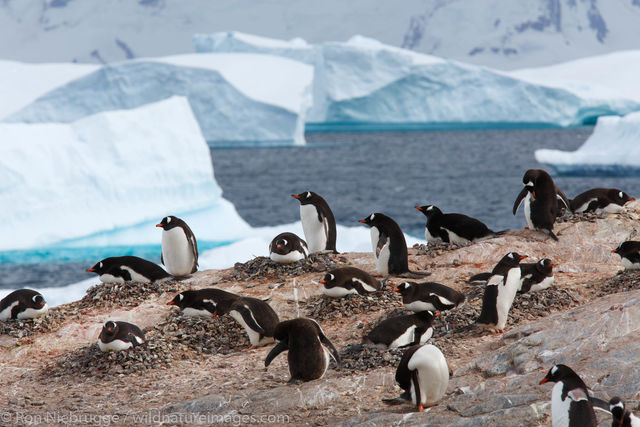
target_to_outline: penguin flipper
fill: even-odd
[[[425,271],[408,271],[398,275],[398,277],[409,278],[416,279],[420,279],[425,277],[431,275],[431,272]]]
[[[266,331],[257,323],[249,309],[243,305],[239,305],[232,308],[234,310],[240,313],[244,321],[248,327],[257,332],[263,337],[265,335]]]
[[[328,339],[321,330],[319,336],[321,342],[324,346],[328,347],[332,355],[338,366],[342,363],[341,362],[340,356],[337,350],[329,339]]]
[[[478,282],[484,282],[488,281],[492,274],[491,272],[484,272],[471,276],[468,281],[469,283]]]
[[[161,251],[161,259],[160,257],[161,263],[162,265],[166,265],[164,264],[163,255]]]
[[[611,414],[610,409],[609,402],[603,400],[589,395],[589,399],[594,409],[597,410]]]
[[[513,210],[513,215],[516,215],[516,213],[520,205],[524,199],[528,192],[528,191],[527,187],[524,187],[518,195],[514,203]]]
[[[288,350],[289,348],[286,342],[282,341],[278,341],[278,342],[272,349],[267,356],[265,360],[265,367],[268,367],[274,358],[278,356],[281,353]]]
[[[385,245],[389,242],[389,239],[387,235],[382,232],[381,232],[379,236],[376,248],[376,257],[379,257],[380,253]]]
[[[570,202],[569,200],[564,193],[560,189],[556,187],[556,198],[561,201],[562,201],[566,208],[569,212],[572,212],[570,206]]]
[[[421,400],[421,396],[420,385],[418,377],[418,370],[416,369],[411,372],[411,379],[413,383],[415,392],[416,402],[416,408],[420,411],[422,407]]]

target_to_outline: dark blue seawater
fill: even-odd
[[[534,150],[540,148],[576,150],[592,132],[592,127],[570,129],[543,129],[334,133],[310,133],[306,135],[308,145],[303,147],[239,148],[211,149],[216,178],[224,192],[224,196],[234,204],[242,217],[255,227],[299,221],[299,203],[289,195],[308,190],[316,191],[328,201],[339,223],[349,226],[359,226],[358,221],[373,212],[383,212],[394,218],[407,234],[423,237],[424,216],[414,209],[414,205],[435,204],[445,212],[459,212],[476,217],[495,230],[523,227],[525,221],[521,211],[515,218],[511,213],[514,200],[522,186],[522,176],[527,168],[544,168],[534,160]],[[26,253],[0,253],[0,288],[61,286],[93,276],[83,271],[104,256],[133,254],[157,261],[160,245],[148,247],[94,249],[68,252],[53,249],[46,263],[39,262],[42,254]],[[554,181],[571,197],[591,187],[619,187],[634,196],[640,196],[640,178],[557,177]]]

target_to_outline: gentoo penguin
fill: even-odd
[[[145,336],[138,326],[124,321],[107,321],[103,327],[98,339],[98,343],[100,350],[104,352],[111,351],[120,351],[135,347],[144,343],[145,341]]]
[[[188,275],[197,271],[198,263],[198,251],[196,238],[187,224],[182,220],[174,216],[166,216],[156,227],[163,227],[162,240],[162,250],[161,261],[166,267],[168,272],[174,276],[179,277]]]
[[[621,211],[626,203],[635,199],[623,191],[613,188],[595,188],[586,191],[580,194],[570,201],[570,208],[574,213],[593,212],[597,214],[602,213],[617,213]]]
[[[612,427],[640,427],[640,418],[636,417],[633,413],[626,409],[624,402],[618,397],[613,397],[609,402],[609,411],[611,412],[613,420],[612,421]]]
[[[205,317],[212,316],[220,306],[222,312],[226,310],[222,307],[230,307],[233,302],[241,296],[220,289],[210,288],[196,290],[186,290],[176,295],[168,304],[178,306],[185,316],[200,316]]]
[[[309,255],[309,251],[306,242],[298,237],[295,233],[285,232],[276,236],[271,242],[269,248],[271,260],[278,263],[292,263],[304,259]]]
[[[48,311],[48,306],[42,295],[36,291],[28,289],[19,289],[10,293],[0,301],[0,320],[17,319],[29,319],[39,317],[45,315]]]
[[[239,297],[230,305],[224,308],[221,303],[216,309],[213,316],[220,316],[227,313],[243,327],[249,338],[252,348],[268,344],[274,342],[274,330],[279,321],[278,316],[268,303],[262,300],[250,297]]]
[[[354,267],[341,267],[329,271],[320,282],[324,286],[323,291],[326,295],[337,298],[352,294],[366,295],[366,294],[378,291],[382,288],[382,284],[365,271]]]
[[[555,382],[552,392],[552,425],[555,427],[595,427],[597,423],[592,403],[591,403],[586,385],[582,380],[572,369],[565,365],[559,364],[552,367],[547,374],[539,383],[542,384],[549,382]]]
[[[317,322],[307,318],[297,318],[280,322],[275,329],[274,336],[277,342],[265,359],[265,367],[268,367],[274,358],[284,351],[288,350],[288,362],[291,378],[289,382],[302,381],[309,381],[321,378],[325,373],[332,357],[339,365],[340,361],[339,354],[331,342],[326,336]]]
[[[401,403],[404,399],[416,404],[417,411],[421,412],[424,408],[433,406],[445,395],[449,380],[449,370],[445,357],[437,347],[431,344],[412,346],[404,352],[395,374],[396,381],[404,391],[397,399],[383,399],[384,403],[395,404]]]
[[[430,311],[435,312],[447,310],[457,307],[465,301],[465,295],[447,286],[433,282],[418,283],[410,282],[402,282],[394,290],[402,295],[404,307],[409,310],[416,312],[425,311]]]
[[[520,263],[521,277],[518,292],[522,293],[539,291],[540,290],[546,289],[552,285],[554,281],[553,270],[553,264],[551,260],[547,258],[545,258],[535,263]],[[469,279],[469,282],[482,282],[486,284],[487,280],[492,276],[492,273],[480,273],[473,276]]]
[[[622,243],[615,249],[611,252],[620,255],[624,268],[628,270],[635,270],[640,269],[640,241],[626,241]]]
[[[389,217],[381,213],[374,213],[359,222],[366,224],[371,227],[371,237],[372,247],[378,273],[384,276],[391,275],[401,275],[409,273],[416,275],[428,275],[428,273],[410,272],[408,266],[408,252],[405,238],[403,232],[395,221]]]
[[[510,252],[502,258],[492,271],[492,275],[487,282],[484,293],[482,307],[480,315],[476,323],[499,332],[504,332],[508,317],[508,314],[520,284],[521,272],[519,262],[528,256],[519,254],[514,252]]]
[[[311,252],[331,251],[337,254],[336,247],[336,224],[334,216],[329,206],[325,200],[315,192],[308,191],[292,196],[300,201],[300,213],[303,231]]]
[[[524,187],[516,198],[513,208],[513,214],[515,215],[520,204],[524,201],[524,211],[529,229],[538,229],[546,231],[553,239],[557,241],[557,237],[553,232],[553,226],[557,216],[558,206],[557,201],[559,197],[556,187],[551,177],[546,171],[537,169],[527,170],[523,178]],[[568,201],[564,201],[567,206],[569,206]]]
[[[444,242],[445,243],[466,244],[476,239],[495,235],[496,233],[491,230],[482,222],[474,218],[462,214],[454,213],[443,214],[439,208],[433,205],[414,206],[426,216],[427,220],[425,228],[425,238],[430,243]]]
[[[129,281],[144,283],[149,283],[172,276],[159,266],[154,263],[135,256],[121,256],[119,257],[108,257],[98,262],[92,267],[86,270],[89,272],[93,272],[99,275],[99,279],[104,283],[122,283]]]
[[[362,344],[380,344],[390,349],[426,343],[430,339],[433,333],[432,323],[435,315],[430,311],[421,311],[410,315],[405,315],[389,318],[384,320],[374,327],[363,339]]]

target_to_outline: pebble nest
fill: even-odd
[[[279,278],[283,276],[297,276],[312,272],[325,272],[339,266],[335,259],[335,255],[318,253],[309,255],[309,257],[305,259],[291,263],[283,264],[277,263],[271,260],[267,257],[257,257],[245,263],[236,263],[230,277],[226,280],[235,281],[247,281],[260,278]]]
[[[67,316],[59,308],[50,308],[46,316],[40,317],[33,319],[9,319],[4,321],[0,321],[0,335],[8,335],[15,338],[20,338],[29,337],[41,333],[46,333],[58,330],[64,322]]]
[[[454,250],[471,245],[469,244],[462,245],[454,243],[439,243],[419,244],[417,243],[412,246],[416,251],[415,255],[423,255],[436,256],[441,254],[445,252]]]
[[[178,281],[174,280],[162,280],[152,283],[127,282],[123,283],[101,283],[88,289],[86,294],[81,300],[76,303],[78,308],[92,308],[97,306],[104,307],[130,307],[139,305],[142,302],[151,294],[160,294],[168,292],[173,293],[183,290],[186,287]]]
[[[379,368],[385,366],[397,366],[405,349],[389,349],[379,348],[375,346],[349,343],[339,352],[341,359],[341,363],[339,370],[348,374],[360,371],[366,371]]]
[[[595,295],[598,297],[610,294],[623,292],[640,289],[640,271],[634,270],[624,270],[619,272],[614,276],[606,280],[601,284],[597,285],[593,285]]]
[[[249,340],[245,331],[234,319],[227,315],[215,317],[194,317],[184,316],[179,312],[174,312],[167,317],[165,321],[153,327],[152,329],[162,336],[168,347],[177,348],[183,351],[193,351],[206,354],[228,354],[236,351],[241,348],[247,348],[250,344]]]
[[[307,301],[301,304],[305,305],[306,316],[321,321],[327,319],[349,317],[363,313],[366,313],[383,309],[392,309],[402,305],[402,300],[400,295],[387,286],[380,291],[365,295],[355,294],[340,298],[335,298],[324,295],[316,295],[309,297]]]

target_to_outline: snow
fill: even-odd
[[[573,152],[545,149],[536,150],[535,155],[537,161],[552,167],[557,174],[564,175],[614,175],[618,176],[633,175],[640,175],[640,112],[635,112],[624,117],[608,116],[599,118],[593,133],[579,149]]]
[[[239,216],[232,204],[222,198],[222,191],[215,181],[209,148],[203,138],[188,102],[184,97],[174,97],[164,101],[129,110],[105,112],[84,118],[68,124],[54,123],[38,124],[0,123],[0,204],[3,208],[3,220],[0,224],[0,250],[22,249],[61,244],[116,244],[119,238],[129,244],[156,243],[160,236],[153,224],[168,214],[173,214],[189,222],[193,218],[194,232],[213,240],[229,240],[243,235],[249,227]],[[142,234],[138,228],[149,228]]]
[[[306,64],[275,56],[236,53],[232,54],[195,54],[131,61],[103,67],[50,91],[23,108],[4,118],[8,122],[24,122],[28,123],[55,122],[68,123],[89,115],[105,111],[135,108],[177,95],[187,97],[206,140],[214,145],[263,144],[304,144],[304,122],[306,113],[312,102],[311,86],[313,78],[313,68]],[[20,93],[14,93],[15,99],[7,100],[7,104],[24,104]]]

